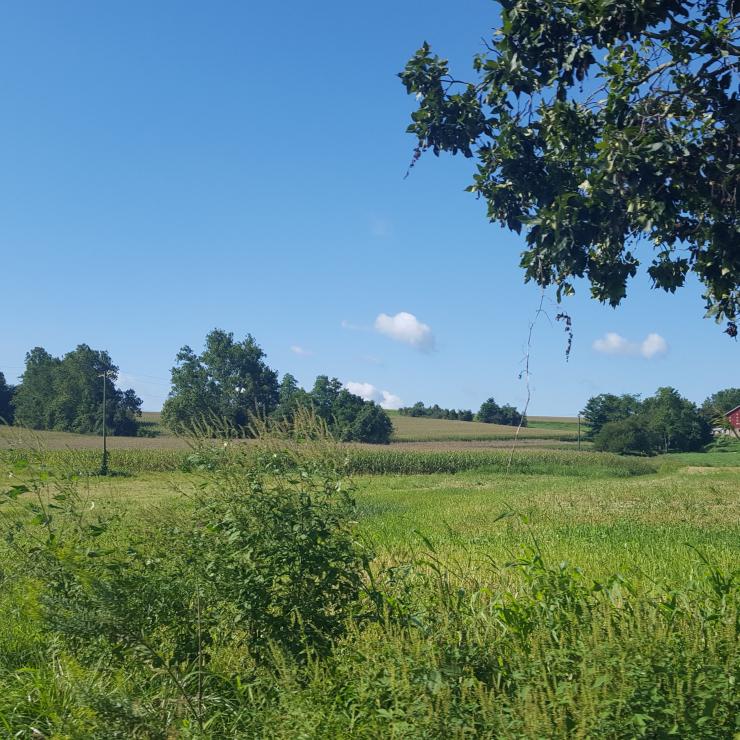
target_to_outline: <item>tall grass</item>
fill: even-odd
[[[129,514],[83,497],[85,481],[69,474],[87,458],[12,452],[2,494],[0,554],[0,737],[116,738],[524,738],[657,737],[732,738],[740,727],[740,574],[719,568],[697,549],[692,570],[673,584],[634,582],[617,575],[592,580],[572,564],[549,562],[535,541],[515,549],[507,560],[449,555],[430,539],[407,557],[369,559],[374,546],[356,528],[349,473],[434,472],[473,469],[507,470],[508,450],[462,453],[396,452],[339,446],[320,436],[308,445],[274,435],[255,445],[201,443],[182,459],[194,473],[188,497]],[[514,456],[513,474],[544,474],[618,478],[654,472],[652,462],[570,451],[530,450]],[[509,511],[493,526],[527,521]]]

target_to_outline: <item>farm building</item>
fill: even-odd
[[[740,406],[738,406],[733,409],[725,413],[725,417],[735,430],[740,430]]]

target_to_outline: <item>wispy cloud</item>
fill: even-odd
[[[398,409],[402,405],[402,401],[400,397],[386,390],[379,389],[371,383],[350,381],[345,384],[345,388],[354,394],[359,396],[367,401],[373,401],[380,404],[383,409]]]
[[[603,354],[629,356],[641,356],[647,359],[652,359],[666,354],[668,350],[668,344],[662,336],[656,333],[650,333],[640,342],[631,341],[614,332],[607,332],[603,337],[594,341],[593,346],[594,350]]]
[[[293,353],[299,356],[309,356],[314,355],[312,351],[297,345],[292,345],[290,348]]]
[[[347,320],[341,320],[341,327],[344,329],[356,331],[363,331],[368,329],[368,327],[356,324]]]
[[[407,312],[400,312],[392,316],[382,313],[376,318],[374,325],[376,331],[396,341],[402,342],[422,351],[427,352],[432,350],[436,342],[430,326],[418,320],[416,316]]]

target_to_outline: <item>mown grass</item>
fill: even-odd
[[[102,659],[92,644],[73,653],[44,628],[37,587],[7,556],[0,561],[0,736],[74,738],[272,737],[281,738],[664,737],[733,738],[738,731],[740,669],[737,574],[740,552],[740,467],[703,465],[676,455],[657,461],[557,450],[517,450],[509,470],[507,450],[420,453],[353,449],[359,537],[375,548],[374,574],[382,605],[379,618],[370,619],[376,601],[364,600],[329,654],[297,661],[276,648],[268,662],[255,666],[239,637],[239,628],[227,619],[208,647],[206,668],[173,665],[193,697],[202,690],[206,721],[199,727],[163,668],[135,652]],[[138,450],[126,476],[81,479],[91,511],[117,511],[124,517],[103,545],[125,553],[132,535],[178,518],[209,473],[203,469],[146,470]],[[54,452],[44,462],[64,466],[70,458]],[[163,625],[160,638],[165,646],[169,635]]]

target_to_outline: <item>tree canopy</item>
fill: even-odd
[[[486,200],[488,218],[518,233],[525,229],[526,247],[521,260],[526,279],[543,286],[556,285],[558,298],[574,293],[574,279],[585,278],[595,299],[617,306],[626,295],[628,282],[643,261],[655,287],[675,293],[691,272],[702,283],[707,312],[735,336],[740,305],[740,227],[738,196],[740,180],[740,111],[738,63],[740,52],[740,7],[737,0],[613,0],[609,2],[572,2],[568,0],[501,0],[501,25],[472,62],[476,80],[463,82],[450,73],[449,65],[424,43],[400,74],[408,93],[417,96],[418,107],[407,130],[419,140],[412,164],[425,152],[460,154],[477,160],[477,171],[469,190]]]
[[[392,422],[383,409],[372,401],[367,401],[345,389],[337,378],[330,378],[324,374],[316,378],[312,391],[308,394],[306,399],[320,417],[324,419],[332,432],[339,440],[383,444],[388,444],[393,431]]]
[[[265,363],[265,354],[250,333],[242,342],[236,342],[232,334],[216,328],[206,336],[204,351],[199,355],[186,345],[177,354],[176,365],[172,370],[172,389],[163,409],[162,421],[175,432],[189,431],[205,423],[225,426],[238,434],[249,435],[252,416],[292,423],[298,409],[313,409],[338,439],[348,441],[387,443],[392,433],[392,424],[387,414],[376,404],[350,393],[337,378],[319,374],[310,393],[301,388],[293,375],[286,373],[278,384],[278,373]]]
[[[652,396],[641,402],[636,395],[625,394],[620,396],[604,394],[590,398],[583,413],[590,426],[589,435],[593,438],[596,449],[621,453],[653,454],[657,452],[686,451],[700,450],[712,440],[711,426],[706,417],[694,403],[682,397],[676,389],[669,387],[662,387]]]
[[[728,388],[719,391],[708,397],[703,403],[701,409],[710,421],[714,421],[723,418],[725,414],[739,406],[740,406],[740,388]]]
[[[594,438],[606,423],[620,421],[638,412],[640,408],[640,401],[638,396],[630,394],[617,395],[606,393],[589,398],[581,413],[588,427],[586,438]]]
[[[472,410],[466,409],[450,409],[442,408],[436,403],[428,407],[420,401],[409,407],[402,407],[398,409],[400,415],[405,416],[464,421],[473,421],[474,416]]]
[[[163,406],[162,421],[174,431],[187,431],[200,424],[217,421],[236,430],[247,431],[252,413],[261,416],[269,415],[278,404],[278,374],[265,363],[265,354],[250,333],[240,342],[234,340],[234,334],[215,328],[206,337],[204,350],[199,356],[188,346],[183,346],[176,357],[176,363],[171,372],[171,391]]]
[[[3,373],[0,371],[0,423],[13,424],[14,412],[13,398],[15,387],[8,384]]]
[[[494,398],[491,397],[482,404],[476,416],[476,420],[481,422],[514,426],[527,426],[527,419],[515,407],[508,404],[500,406],[495,402]]]
[[[22,380],[14,395],[15,423],[27,428],[101,434],[103,425],[103,382],[106,387],[106,424],[110,435],[136,436],[142,401],[132,389],[122,391],[114,386],[119,372],[107,352],[93,349],[82,343],[77,348],[60,358],[54,357],[41,347],[36,347],[26,354],[26,365]]]

